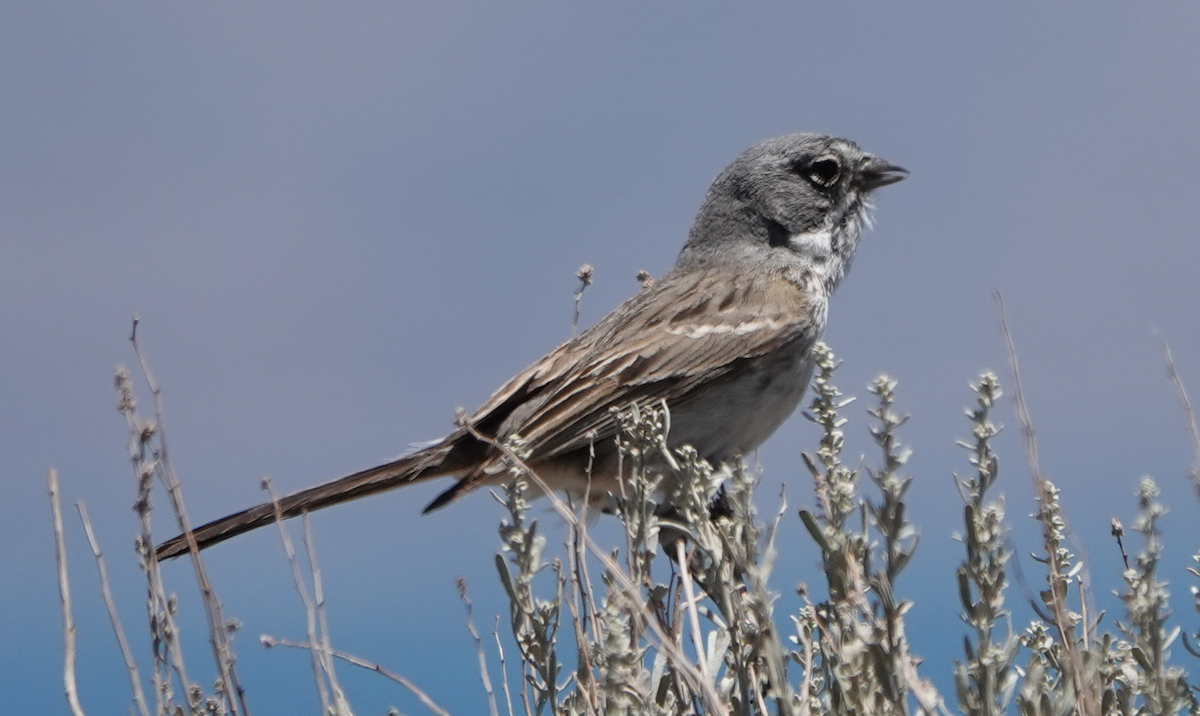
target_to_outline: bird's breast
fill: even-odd
[[[739,361],[723,376],[689,399],[671,407],[671,433],[668,440],[673,445],[691,444],[704,457],[714,463],[730,460],[753,452],[792,414],[802,398],[812,374],[813,364],[809,349],[814,339],[799,337],[768,353]]]

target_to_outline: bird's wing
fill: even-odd
[[[763,355],[795,340],[814,341],[818,333],[802,291],[782,274],[772,274],[741,282],[714,275],[688,276],[685,281],[668,276],[635,296],[591,329],[555,350],[503,386],[469,421],[497,439],[520,434],[535,459],[561,454],[615,434],[617,424],[610,408],[623,408],[634,402],[680,404],[698,387],[725,375],[738,361]]]

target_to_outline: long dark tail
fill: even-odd
[[[391,462],[283,497],[278,500],[281,515],[284,519],[446,474],[462,469],[462,460],[450,456],[457,446],[449,439],[442,443]],[[275,504],[268,502],[210,522],[191,531],[197,546],[201,550],[241,534],[273,523],[276,519]],[[156,547],[157,560],[166,560],[191,552],[187,533],[171,538]]]

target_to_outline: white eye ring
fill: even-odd
[[[827,188],[832,186],[840,179],[841,166],[840,162],[835,156],[824,156],[812,161],[808,168],[808,177],[811,181],[819,186]]]

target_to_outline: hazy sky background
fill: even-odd
[[[866,382],[882,371],[900,378],[899,407],[913,416],[901,437],[914,447],[911,517],[921,526],[922,546],[898,590],[916,602],[909,629],[925,670],[953,704],[950,669],[961,643],[954,578],[962,509],[950,473],[965,470],[967,383],[988,367],[1009,382],[991,291],[1005,294],[1047,474],[1059,484],[1102,606],[1118,616],[1119,557],[1108,535],[1110,517],[1131,518],[1138,476],[1153,474],[1170,506],[1166,570],[1181,627],[1196,630],[1184,568],[1199,545],[1198,504],[1184,477],[1193,456],[1157,345],[1169,340],[1191,392],[1200,399],[1200,234],[1194,225],[1200,186],[1200,6],[1195,3],[1013,3],[662,5],[576,3],[46,2],[0,7],[0,518],[0,691],[25,713],[62,713],[61,634],[44,471],[60,469],[79,631],[81,696],[90,713],[124,713],[130,700],[123,669],[96,590],[95,569],[70,503],[85,500],[108,559],[124,621],[148,671],[142,584],[130,547],[136,529],[124,422],[115,410],[112,369],[131,362],[129,320],[140,313],[144,347],[162,383],[173,454],[193,519],[199,523],[259,501],[262,475],[286,492],[380,462],[450,429],[456,406],[475,407],[500,383],[570,334],[575,268],[588,261],[597,271],[582,308],[589,324],[636,290],[636,270],[667,271],[710,179],[742,149],[763,138],[804,129],[839,134],[912,171],[910,179],[878,193],[876,221],[832,307],[828,340],[845,360],[838,383],[861,401],[850,409],[850,457],[874,454],[865,430]],[[506,611],[492,565],[500,509],[483,493],[421,518],[440,481],[322,512],[314,518],[335,644],[411,677],[457,715],[486,708],[453,579],[467,577],[481,628]],[[261,649],[258,634],[303,638],[303,617],[276,532],[265,530],[212,549],[208,564],[227,611],[246,625],[235,646],[256,714],[317,713],[306,655]],[[761,510],[774,513],[781,483],[790,503],[773,586],[786,594],[798,580],[820,585],[815,553],[793,514],[813,499],[798,453],[815,447],[815,429],[796,416],[762,450]],[[1002,478],[1027,590],[1039,589],[1030,485],[1009,404],[1003,407]],[[200,612],[186,562],[165,567],[184,609],[184,636],[195,678],[211,684]],[[346,667],[341,671],[358,714],[423,710],[400,688]],[[543,523],[557,535],[557,519],[539,507]]]

